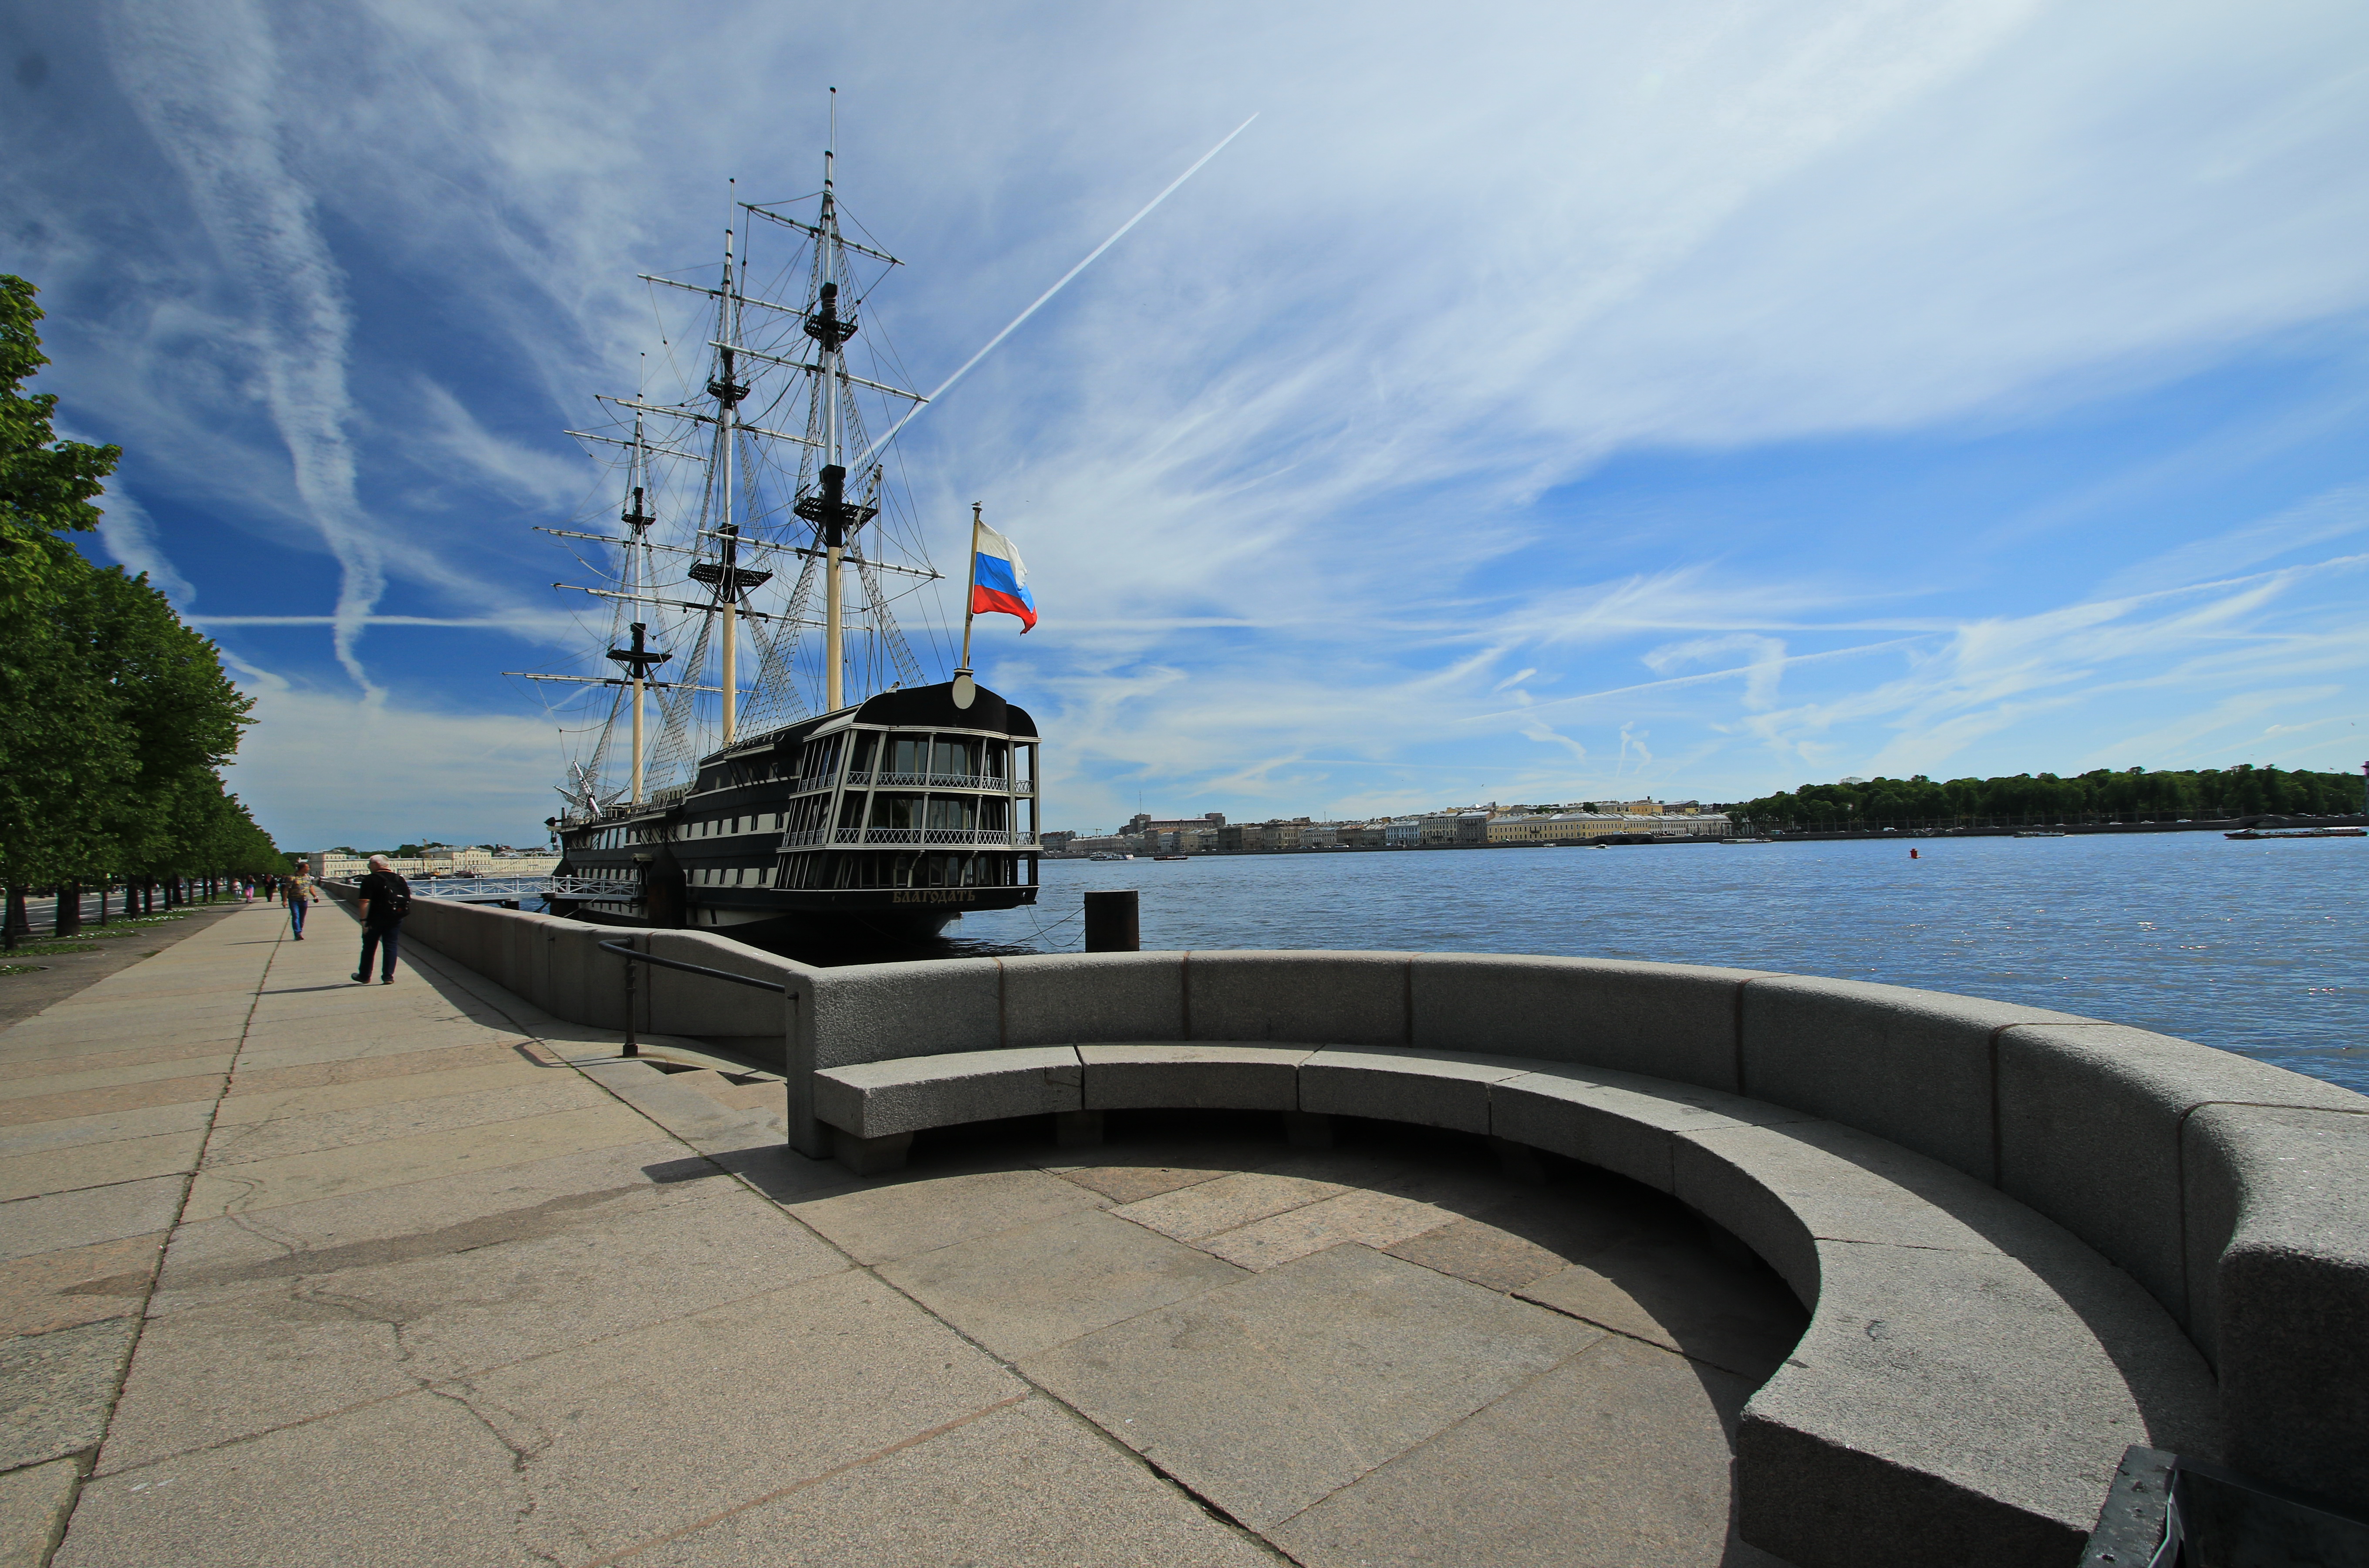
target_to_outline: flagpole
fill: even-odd
[[[970,543],[969,567],[965,603],[966,616],[962,653],[959,672],[968,672],[972,625],[975,613],[976,570],[980,522],[981,503],[974,502],[973,532]]]

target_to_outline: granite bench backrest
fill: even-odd
[[[2245,1058],[2135,1028],[2034,1008],[1897,987],[1719,968],[1567,958],[1357,952],[1175,952],[941,961],[813,971],[790,1036],[793,1139],[816,1155],[828,1148],[799,1118],[807,1071],[907,1057],[1023,1046],[1163,1040],[1399,1046],[1527,1058],[1644,1073],[1767,1101],[1859,1128],[1946,1162],[2055,1220],[2132,1276],[2169,1310],[2217,1370],[2230,1463],[2285,1485],[2369,1511],[2369,1098]]]

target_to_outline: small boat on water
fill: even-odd
[[[2061,830],[2024,830],[2014,832],[2013,837],[2020,839],[2057,839],[2066,837],[2066,833]]]
[[[2225,833],[2225,839],[2247,841],[2274,840],[2339,838],[2356,838],[2369,836],[2369,828],[2354,827],[2325,827],[2319,828],[2267,830],[2249,830]]]
[[[1187,861],[1190,857],[1186,854],[1179,853],[1156,854],[1150,857],[1153,861],[1167,862],[1179,862]]]

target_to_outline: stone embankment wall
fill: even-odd
[[[2169,1313],[2215,1370],[2227,1463],[2261,1479],[2369,1514],[2369,1097],[2189,1041],[2045,1010],[1889,986],[1716,968],[1539,957],[1391,953],[1159,953],[957,960],[816,969],[702,933],[624,933],[530,914],[418,900],[405,933],[566,1019],[614,1028],[624,1021],[623,962],[597,944],[624,939],[661,956],[778,981],[787,997],[646,967],[637,999],[640,1025],[676,1035],[780,1037],[791,1089],[791,1142],[824,1156],[829,1130],[810,1120],[815,1070],[944,1053],[1090,1042],[1289,1041],[1505,1056],[1640,1073],[1788,1107],[1867,1132],[1951,1166],[2045,1216],[2130,1276]]]

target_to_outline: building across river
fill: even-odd
[[[393,868],[406,878],[448,876],[521,877],[545,876],[551,874],[560,859],[556,853],[505,851],[436,846],[415,856],[389,856]],[[307,853],[303,857],[316,879],[345,879],[358,877],[369,870],[367,854],[333,851]]]
[[[1689,802],[1676,805],[1644,800],[1585,804],[1574,807],[1477,806],[1412,816],[1356,821],[1317,821],[1308,818],[1230,823],[1217,812],[1199,818],[1161,820],[1140,814],[1112,834],[1047,834],[1045,847],[1054,853],[1147,854],[1354,850],[1471,848],[1564,845],[1610,839],[1689,840],[1728,838],[1734,830],[1728,814]]]

